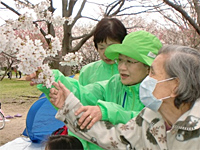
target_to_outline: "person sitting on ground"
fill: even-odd
[[[197,50],[186,46],[168,45],[162,48],[152,64],[149,75],[143,81],[140,86],[140,98],[146,107],[142,110],[138,116],[130,120],[128,123],[115,125],[109,124],[103,121],[98,121],[90,130],[80,130],[77,119],[81,116],[75,116],[73,113],[83,106],[78,99],[59,81],[59,83],[54,83],[55,88],[50,89],[51,102],[59,109],[56,115],[56,118],[64,122],[70,130],[79,136],[106,149],[124,149],[128,148],[133,149],[166,149],[175,150],[179,149],[183,150],[194,149],[199,149],[200,145],[200,138],[199,134],[200,128],[200,80],[200,52]]]
[[[83,150],[83,147],[80,141],[75,137],[67,135],[50,135],[45,145],[45,150]]]

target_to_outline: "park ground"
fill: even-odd
[[[15,117],[6,121],[6,124],[4,129],[0,130],[0,146],[3,145],[8,142],[13,140],[18,137],[22,134],[26,126],[26,117],[29,109],[33,103],[37,100],[41,93],[42,92],[38,91],[36,87],[32,87],[30,86],[28,81],[19,80],[15,78],[11,80],[10,80],[6,78],[2,81],[0,81],[0,101],[2,104],[2,110],[5,116],[9,116],[7,115],[13,116],[17,114],[21,114],[23,116],[21,117]]]

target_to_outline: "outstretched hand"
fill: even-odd
[[[61,109],[64,104],[66,99],[70,93],[70,92],[59,80],[58,83],[54,82],[53,84],[55,87],[56,88],[52,88],[50,89],[50,93],[49,95],[51,99],[50,100],[54,106],[55,105],[57,108]]]
[[[26,76],[26,81],[31,81],[30,84],[32,86],[36,85],[38,83],[33,82],[32,79],[36,79],[37,77],[37,76],[36,72],[35,72],[31,74]]]
[[[80,118],[78,122],[78,125],[79,123],[81,129],[84,129],[86,126],[88,130],[89,129],[98,121],[101,120],[102,116],[101,110],[99,106],[83,106],[79,108],[75,113],[75,115],[78,115],[83,112],[83,114]]]

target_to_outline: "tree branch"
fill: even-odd
[[[6,8],[10,10],[19,16],[21,15],[19,12],[14,9],[3,2],[1,0],[1,4],[6,7]]]
[[[78,0],[70,0],[67,13],[67,17],[70,17],[72,15],[73,9],[77,1]]]
[[[121,0],[116,3],[115,5],[112,6],[108,12],[108,13],[105,14],[106,16],[111,16],[111,17],[114,16],[121,11],[120,10],[124,4],[125,2],[125,0]],[[119,5],[118,9],[111,14],[110,14],[112,10],[118,5]],[[121,4],[120,3],[121,3]],[[119,4],[120,4],[120,5]]]
[[[187,12],[182,9],[180,5],[177,5],[173,3],[168,0],[163,0],[166,4],[170,6],[182,14],[187,21],[189,21],[189,22],[194,28],[199,35],[200,35],[200,28],[195,22],[188,14]]]
[[[197,15],[197,20],[199,26],[200,24],[200,8],[198,4],[199,4],[199,0],[193,0],[195,10]]]
[[[83,38],[81,40],[73,49],[72,51],[78,51],[81,47],[93,34],[95,30],[95,28],[93,28],[92,31]]]
[[[79,10],[73,21],[71,25],[73,26],[81,16],[82,11],[84,7],[87,0],[83,0],[83,1]]]

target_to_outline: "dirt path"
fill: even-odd
[[[20,102],[4,103],[2,105],[2,109],[6,117],[8,115],[13,116],[19,113],[20,115],[21,113],[22,117],[15,117],[12,119],[8,119],[11,121],[7,121],[4,129],[0,130],[0,146],[12,140],[13,140],[18,137],[22,134],[25,128],[26,121],[26,117],[29,109],[31,105],[32,105],[34,101],[24,101]]]

